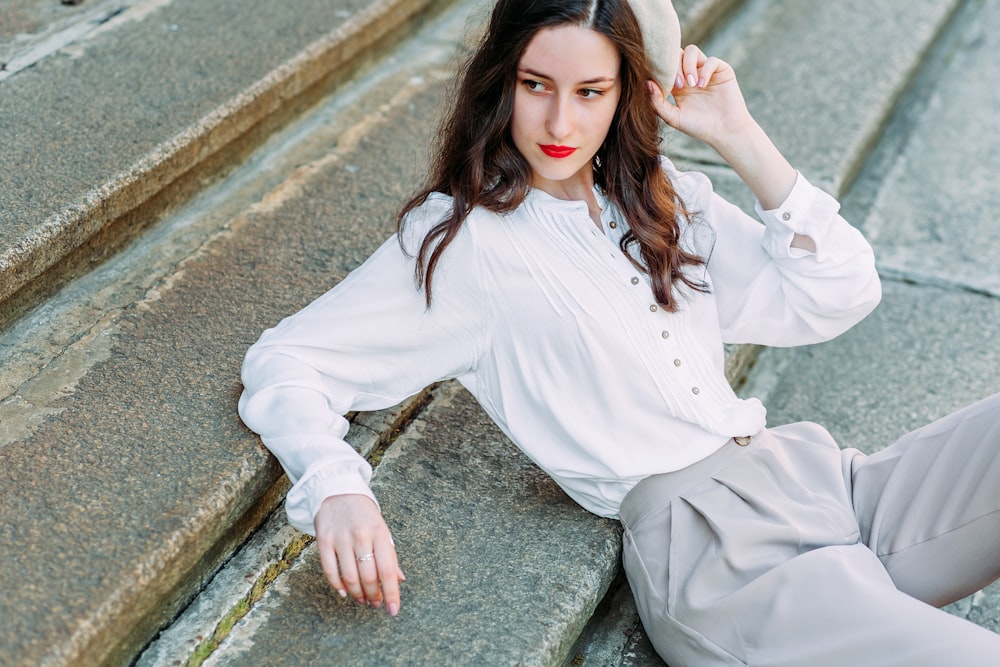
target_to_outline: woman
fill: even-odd
[[[838,213],[838,205],[794,170],[748,113],[731,67],[691,46],[681,49],[677,16],[666,0],[499,0],[482,43],[466,67],[425,188],[402,208],[400,232],[336,288],[262,336],[244,361],[241,415],[279,459],[293,483],[286,505],[291,524],[315,535],[324,571],[337,593],[399,613],[401,572],[388,527],[369,488],[370,466],[344,442],[346,411],[387,408],[438,379],[458,378],[509,437],[584,508],[623,521],[625,567],[645,627],[659,653],[673,665],[995,665],[1000,637],[933,608],[969,593],[1000,575],[997,476],[992,454],[1000,429],[1000,399],[995,397],[930,426],[872,457],[839,449],[824,429],[806,422],[767,430],[761,403],[735,397],[723,374],[723,342],[795,345],[828,340],[854,325],[877,305],[881,293],[870,246]],[[759,222],[715,195],[705,175],[679,172],[659,152],[658,119],[714,148],[755,193]],[[950,499],[971,458],[982,475],[974,501]],[[943,557],[977,566],[939,575]]]

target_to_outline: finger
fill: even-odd
[[[655,111],[659,114],[661,107],[666,104],[666,96],[662,88],[656,80],[647,80],[647,89]]]
[[[662,89],[657,82],[650,80],[647,84],[654,110],[660,118],[662,118],[668,124],[672,125],[675,121],[677,110],[675,106],[668,101]]]
[[[346,597],[348,593],[345,586],[340,577],[340,573],[337,559],[332,540],[324,535],[317,535],[317,547],[319,551],[322,569],[328,581],[341,597]]]
[[[697,87],[704,88],[711,82],[712,78],[725,64],[722,60],[716,57],[707,57],[699,69]]]
[[[382,598],[378,573],[379,566],[374,547],[369,547],[358,553],[356,558],[361,587],[366,601],[376,608],[380,606]]]
[[[353,542],[339,544],[336,552],[340,578],[350,596],[357,602],[362,604],[366,603],[365,593],[362,586],[355,549]]]
[[[684,84],[691,87],[696,87],[698,80],[698,68],[704,62],[705,57],[701,50],[695,45],[688,45],[684,50],[682,58],[681,73],[683,74]]]
[[[396,616],[400,607],[400,593],[399,584],[402,572],[399,566],[397,553],[390,538],[376,545],[376,558],[378,565],[379,577],[381,590],[386,609],[391,616]]]

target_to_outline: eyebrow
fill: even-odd
[[[616,81],[617,77],[598,77],[578,82],[578,85],[588,85],[604,83],[612,83]],[[518,71],[535,77],[552,80],[552,77],[548,75],[529,68],[519,67]]]

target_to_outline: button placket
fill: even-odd
[[[669,340],[671,335],[668,329],[663,329],[660,333],[662,339],[665,341]],[[678,357],[674,357],[672,361],[673,366],[676,368],[681,368],[683,364],[682,360]],[[659,309],[658,305],[652,303],[649,307],[650,313],[657,313]],[[696,395],[700,394],[700,389],[697,387],[693,387],[691,391]]]

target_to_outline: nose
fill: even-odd
[[[551,136],[555,139],[562,139],[569,136],[573,130],[574,117],[572,104],[570,100],[560,95],[553,96],[546,124],[546,129]]]

